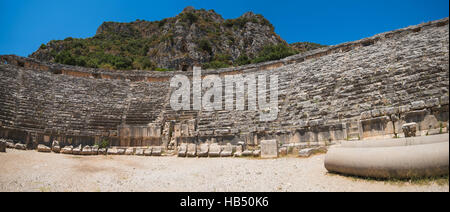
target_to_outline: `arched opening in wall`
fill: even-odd
[[[184,71],[188,71],[189,67],[188,65],[182,65],[181,70]]]

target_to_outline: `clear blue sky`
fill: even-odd
[[[442,18],[449,16],[449,0],[443,0],[347,0],[325,1],[317,0],[299,1],[279,0],[275,1],[257,0],[246,1],[240,0],[215,1],[211,0],[193,0],[189,1],[175,0],[142,1],[132,0],[119,1],[107,0],[0,0],[0,54],[15,54],[23,56],[27,56],[37,49],[40,45],[54,39],[63,39],[67,37],[86,38],[94,35],[98,26],[104,21],[130,22],[139,19],[152,21],[174,16],[181,12],[185,7],[191,5],[197,8],[213,9],[225,18],[236,18],[248,11],[252,11],[264,15],[275,27],[276,32],[289,43],[301,41],[307,41],[330,45],[359,39],[383,32]]]

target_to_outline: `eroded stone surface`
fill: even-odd
[[[262,140],[260,146],[261,144],[261,158],[277,158],[278,156],[278,141],[276,140]]]
[[[37,151],[40,152],[44,152],[48,153],[51,152],[51,148],[41,144],[40,143],[37,147]]]
[[[218,143],[214,143],[210,145],[209,150],[209,157],[219,157],[221,152],[221,148],[220,145],[216,144]]]

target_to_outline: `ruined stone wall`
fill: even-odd
[[[204,74],[218,74],[222,76],[229,74],[277,74],[279,79],[279,114],[275,121],[259,122],[259,111],[173,111],[169,105],[170,90],[169,79],[176,74],[192,76],[192,72],[181,72],[111,71],[45,63],[33,59],[7,55],[0,57],[0,136],[27,143],[32,147],[39,143],[47,143],[54,139],[60,140],[63,144],[92,144],[107,138],[113,145],[122,146],[162,145],[175,145],[185,142],[204,142],[235,143],[243,141],[250,145],[257,144],[260,140],[276,138],[282,144],[402,136],[401,124],[414,121],[418,123],[418,129],[422,135],[448,127],[449,69],[449,37],[448,18],[377,35],[370,38],[317,50],[289,57],[282,60],[233,68],[203,71]]]

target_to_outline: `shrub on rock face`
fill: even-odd
[[[242,55],[240,56],[236,59],[235,64],[239,66],[244,65],[250,64],[251,62],[250,58],[246,55]]]
[[[276,45],[271,45],[264,47],[264,49],[258,54],[256,58],[254,58],[252,62],[255,63],[265,62],[268,61],[277,60],[296,54],[297,52],[287,45],[283,44],[280,44]]]
[[[200,40],[198,44],[198,47],[202,50],[209,53],[212,53],[212,49],[211,45],[208,40],[202,39],[204,40]]]
[[[109,146],[110,145],[108,140],[107,139],[103,139],[99,145],[99,148],[108,148]]]
[[[184,12],[186,13],[182,13],[181,17],[181,21],[184,22],[191,24],[197,22],[198,18],[199,17],[195,14],[191,12]]]

